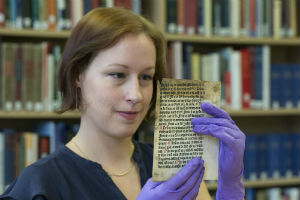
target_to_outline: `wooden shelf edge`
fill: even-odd
[[[300,109],[298,108],[294,108],[290,109],[274,109],[258,110],[254,109],[236,110],[226,110],[229,114],[230,116],[235,117],[241,117],[260,116],[300,116]]]
[[[176,41],[189,42],[200,43],[221,44],[225,44],[229,45],[230,44],[251,45],[264,45],[262,44],[271,45],[279,45],[296,46],[300,46],[300,37],[292,38],[269,38],[271,37],[265,38],[261,38],[239,37],[233,37],[207,36],[190,35],[178,34],[172,34],[164,33],[165,37],[167,41]]]
[[[300,182],[300,177],[293,177],[295,178],[277,179],[271,179],[252,181],[246,181],[244,182],[245,186],[245,188],[256,188],[275,187],[279,187],[294,186],[298,186]],[[210,190],[216,190],[217,188],[217,183],[207,183],[207,188]]]
[[[0,111],[0,119],[79,119],[80,117],[80,112],[74,111],[69,111],[62,114],[58,114],[54,112],[45,112],[47,111],[37,112],[19,111]]]
[[[76,111],[70,111],[62,114],[58,114],[54,112],[48,112],[44,111],[40,112],[28,111],[0,111],[0,119],[35,119],[39,118],[48,119],[46,118],[53,119],[61,119],[66,118],[64,119],[73,118],[80,118],[80,113]],[[293,116],[300,117],[300,109],[283,109],[271,110],[273,109],[267,110],[250,110],[252,109],[246,110],[226,110],[232,118],[233,117],[249,117],[270,116]]]
[[[14,29],[0,28],[0,36],[19,37],[23,37],[34,38],[38,37],[39,38],[49,38],[62,39],[66,39],[69,37],[70,33],[70,31],[59,31],[53,30],[55,31],[43,30],[22,29]]]

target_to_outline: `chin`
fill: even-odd
[[[124,125],[126,126],[119,126],[116,130],[115,128],[113,136],[117,138],[125,138],[132,137],[135,133],[138,127],[139,126],[128,126]]]

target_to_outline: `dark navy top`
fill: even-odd
[[[61,200],[92,200],[96,199],[115,200],[122,200],[126,198],[99,164],[95,162],[85,159],[79,156],[65,146],[63,146],[54,153],[40,160],[28,167],[24,169],[20,175],[8,188],[0,197],[1,200],[6,200],[10,199],[19,200]],[[134,141],[135,149],[133,154],[133,158],[139,167],[141,186],[152,176],[153,148],[152,144],[147,144]]]

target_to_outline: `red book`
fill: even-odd
[[[5,25],[5,0],[0,0],[0,27],[4,27]]]
[[[254,36],[255,34],[256,24],[255,26],[256,22],[256,16],[255,12],[256,12],[255,0],[250,0],[250,12],[249,16],[250,14],[249,21],[250,19],[249,24],[249,28],[250,36]]]
[[[99,1],[97,0],[91,0],[91,7],[92,9],[96,8],[100,6],[99,3]]]
[[[173,78],[173,58],[172,56],[173,54],[171,46],[168,47],[167,56],[167,77],[169,78]]]
[[[123,8],[131,10],[132,6],[131,8],[131,0],[114,0],[114,6],[119,7],[123,7]]]
[[[39,154],[39,158],[42,158],[48,155],[50,151],[49,144],[49,137],[41,136],[39,136],[39,150],[38,148]]]
[[[184,33],[187,34],[195,34],[197,29],[197,0],[190,0],[188,1],[184,1]]]
[[[250,66],[251,68],[250,61],[250,50],[248,49],[242,49],[241,52],[241,65],[242,79],[242,108],[244,109],[248,109],[250,108],[251,92],[250,94],[251,78],[250,80],[251,71]]]
[[[185,1],[183,0],[177,0],[177,33],[183,34],[184,32],[184,22],[185,24],[184,17],[184,9]]]
[[[49,30],[55,30],[56,28],[56,1],[54,0],[48,0],[48,18]]]

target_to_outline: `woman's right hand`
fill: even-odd
[[[155,200],[159,199],[170,200],[182,199],[187,200],[196,199],[202,180],[204,172],[204,162],[201,158],[197,157],[191,160],[173,177],[167,181],[163,182],[152,182],[152,178],[148,179],[148,180],[142,189],[137,198],[137,200]]]

